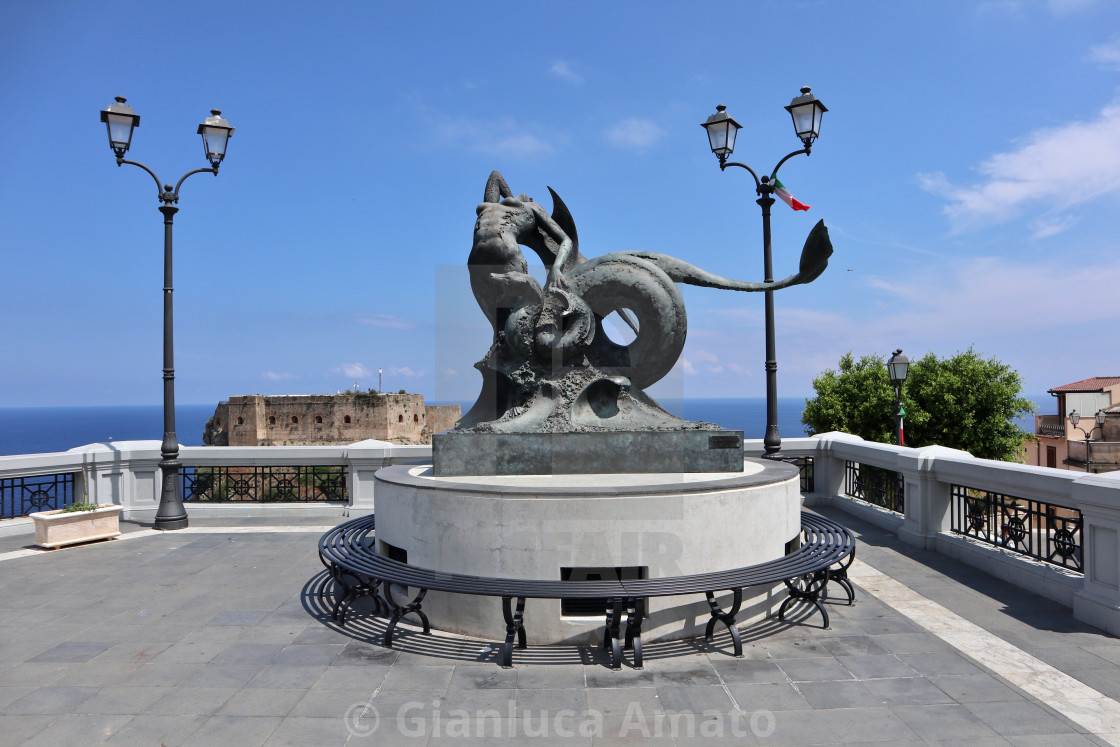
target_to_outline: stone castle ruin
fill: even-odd
[[[219,403],[204,432],[203,443],[209,446],[259,446],[348,444],[370,439],[400,444],[429,444],[433,434],[453,428],[462,413],[459,405],[426,405],[420,394],[382,394],[368,393],[329,395],[240,395]]]

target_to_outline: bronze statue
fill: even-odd
[[[474,240],[468,263],[473,294],[493,328],[493,343],[485,358],[476,364],[483,376],[483,390],[473,408],[458,422],[456,430],[508,433],[559,433],[563,432],[711,428],[710,424],[685,421],[668,413],[642,391],[671,371],[683,349],[687,328],[686,310],[676,283],[748,292],[775,290],[815,280],[825,269],[833,249],[823,220],[814,226],[804,246],[798,272],[774,283],[751,283],[720,277],[671,256],[638,250],[611,253],[589,260],[580,253],[575,225],[568,208],[552,189],[553,211],[551,215],[524,193],[516,197],[497,170],[490,175],[474,229]],[[637,335],[627,346],[614,343],[603,331],[603,319],[616,311]],[[533,249],[548,270],[544,288],[530,274],[521,246]]]

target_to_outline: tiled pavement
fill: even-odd
[[[830,605],[831,630],[819,629],[819,615],[799,624],[766,623],[744,630],[745,658],[731,658],[726,633],[711,648],[698,641],[646,644],[646,669],[610,671],[597,650],[572,646],[535,646],[515,654],[515,669],[499,669],[489,642],[438,634],[428,638],[406,630],[392,651],[375,644],[385,622],[357,614],[344,631],[329,623],[316,544],[319,519],[286,522],[285,532],[244,531],[269,520],[194,521],[185,533],[131,532],[126,539],[45,553],[18,553],[30,538],[5,538],[0,553],[0,744],[301,745],[486,743],[685,744],[710,738],[743,744],[822,744],[888,742],[894,744],[1104,744],[1108,741],[1008,680],[862,588],[856,606]],[[1074,621],[1066,609],[936,554],[913,550],[845,513],[829,513],[858,533],[860,561],[1000,639],[1111,699],[1120,699],[1120,640]]]

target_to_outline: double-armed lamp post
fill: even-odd
[[[140,118],[126,103],[126,98],[116,97],[115,102],[101,112],[101,121],[106,124],[111,148],[115,152],[117,165],[128,164],[142,168],[155,180],[161,205],[158,209],[164,217],[163,360],[163,402],[164,432],[161,450],[161,495],[153,528],[165,530],[183,529],[189,525],[181,493],[179,451],[175,422],[173,330],[172,233],[173,219],[178,210],[179,189],[187,178],[195,174],[207,172],[217,175],[221,163],[224,158],[228,141],[234,130],[216,108],[197,128],[202,137],[205,155],[211,166],[189,171],[173,186],[162,183],[156,174],[145,165],[124,158],[130,146],[133,131],[139,124]]]
[[[707,131],[711,150],[718,157],[721,171],[732,165],[745,169],[754,177],[756,184],[757,203],[762,209],[763,226],[764,282],[773,283],[770,217],[770,209],[775,200],[772,196],[779,187],[777,172],[786,161],[799,154],[810,155],[812,145],[819,135],[823,113],[828,110],[811,92],[810,87],[802,87],[800,96],[793,99],[790,105],[785,108],[791,115],[797,136],[805,147],[788,154],[779,161],[770,174],[760,176],[748,165],[738,162],[729,162],[728,158],[733,152],[738,131],[741,127],[726,111],[726,106],[718,105],[716,113],[708,117],[702,125]],[[767,424],[764,440],[764,458],[781,459],[781,440],[777,418],[776,348],[775,343],[773,290],[765,291],[765,315]]]
[[[1077,410],[1075,409],[1069,413],[1068,418],[1072,426],[1083,433],[1085,436],[1085,469],[1086,473],[1091,473],[1091,435],[1094,430],[1100,429],[1103,437],[1103,426],[1106,420],[1106,416],[1103,410],[1098,410],[1095,416],[1096,425],[1088,431],[1078,425],[1081,417]]]

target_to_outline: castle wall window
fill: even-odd
[[[351,422],[351,417],[350,415],[346,415],[345,417],[344,415],[344,424],[350,424]]]
[[[291,423],[294,424],[298,424],[298,418],[296,415],[292,415],[291,418]]]
[[[315,415],[315,423],[318,424],[322,424],[323,422],[323,418],[321,415],[317,415],[316,417]]]
[[[401,423],[403,422],[403,414],[398,414],[398,422]]]
[[[271,425],[275,425],[276,423],[276,417],[274,416],[269,416],[268,421],[270,426]]]
[[[237,425],[243,425],[244,423],[243,417],[239,416],[237,419]]]
[[[413,413],[413,422],[418,424],[419,420],[418,414]]]

